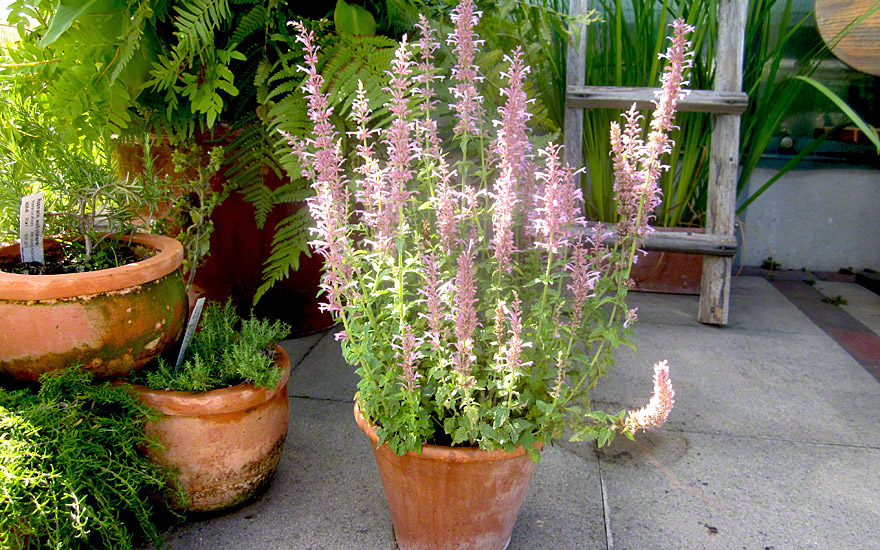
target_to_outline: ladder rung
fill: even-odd
[[[687,231],[668,231],[658,230],[646,236],[642,248],[650,251],[686,253],[727,257],[731,257],[736,255],[738,248],[736,237],[731,235],[708,234],[704,233]],[[616,233],[613,225],[605,227],[609,235],[605,242],[613,242],[616,238]],[[592,233],[592,228],[587,228],[582,231],[588,234]]]
[[[653,109],[656,97],[655,92],[659,92],[659,88],[618,87],[598,86],[568,86],[566,106],[570,108],[601,108],[625,110],[630,108],[634,102],[640,110]],[[741,92],[703,90],[691,90],[678,104],[678,111],[738,115],[743,113],[748,105],[748,95]]]

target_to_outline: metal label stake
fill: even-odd
[[[187,326],[175,366],[175,370],[180,367],[186,351],[190,345],[191,341],[199,322],[205,300],[203,296],[197,300],[189,320]]]

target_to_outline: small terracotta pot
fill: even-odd
[[[397,542],[401,550],[503,550],[508,546],[518,514],[536,465],[521,447],[510,454],[502,450],[487,451],[476,448],[423,445],[421,455],[410,452],[398,457],[385,443],[379,446],[375,428],[363,418],[355,404],[354,416],[359,426],[370,439],[392,517]]]
[[[190,501],[186,506],[177,502],[170,503],[172,508],[193,512],[205,512],[226,509],[242,504],[256,495],[272,478],[279,462],[286,438],[289,416],[287,385],[289,374],[289,358],[281,347],[277,345],[275,362],[285,371],[277,387],[268,389],[246,384],[203,392],[189,392],[154,390],[142,385],[131,386],[131,390],[143,403],[161,414],[160,419],[146,423],[146,432],[164,445],[164,450],[146,449],[145,453],[152,461],[166,465],[178,471],[178,479]]]
[[[186,321],[186,291],[180,268],[182,261],[182,245],[174,239],[153,234],[137,234],[131,241],[157,251],[156,255],[142,261],[114,268],[90,272],[54,275],[23,275],[0,272],[0,372],[20,380],[36,381],[43,373],[63,369],[75,363],[81,364],[98,378],[123,376],[149,362],[178,341]],[[0,249],[0,256],[20,255],[18,243]]]

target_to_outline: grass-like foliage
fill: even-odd
[[[163,359],[158,360],[157,368],[135,373],[135,380],[154,389],[167,389],[177,391],[205,391],[245,383],[252,383],[257,387],[275,387],[284,373],[274,366],[274,345],[290,333],[290,326],[277,320],[273,322],[252,317],[242,321],[230,300],[224,304],[208,303],[201,318],[201,329],[195,334],[181,366],[177,368]]]
[[[64,373],[44,376],[38,391],[30,389],[9,390],[0,388],[0,548],[21,550],[43,548],[72,550],[101,548],[132,549],[143,536],[161,543],[154,521],[154,505],[148,494],[163,494],[173,474],[151,463],[137,448],[157,444],[146,439],[142,427],[152,413],[122,387],[108,384],[91,385],[91,373],[73,367]]]

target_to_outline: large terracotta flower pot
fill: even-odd
[[[392,517],[397,542],[401,550],[502,550],[508,546],[520,508],[536,465],[521,447],[511,454],[501,450],[487,451],[476,448],[423,445],[421,455],[410,452],[398,457],[386,444],[379,445],[375,429],[364,419],[355,404],[354,415],[359,426],[370,439]]]
[[[289,412],[287,385],[289,374],[289,357],[280,346],[276,348],[276,364],[284,369],[283,377],[275,388],[255,388],[252,383],[203,392],[157,391],[141,385],[131,386],[131,390],[144,404],[160,413],[160,419],[146,423],[146,432],[161,443],[165,450],[145,449],[147,456],[152,460],[177,470],[179,481],[188,499],[188,504],[171,502],[173,508],[194,512],[216,511],[236,506],[250,500],[270,481],[278,465],[287,435]]]
[[[0,272],[0,373],[22,380],[36,381],[44,373],[63,369],[75,363],[81,364],[98,378],[123,376],[149,362],[178,341],[186,321],[187,307],[185,285],[181,274],[182,248],[177,240],[158,235],[138,234],[131,241],[157,251],[155,255],[142,261],[114,268],[90,272],[54,275],[23,275]],[[20,255],[19,246],[15,244],[0,249],[0,257]]]
[[[317,298],[323,262],[319,255],[300,256],[299,268],[268,291],[255,306],[252,301],[263,280],[263,266],[272,254],[272,243],[278,223],[306,206],[303,202],[276,204],[269,214],[263,227],[259,229],[255,223],[256,209],[240,193],[234,192],[218,205],[211,216],[214,226],[210,239],[210,253],[196,273],[193,284],[196,294],[209,300],[224,302],[231,297],[241,317],[247,317],[252,310],[257,317],[281,320],[294,326],[290,337],[300,337],[329,329],[334,323],[331,315],[320,308],[321,301]],[[143,149],[137,144],[120,144],[115,149],[122,172],[138,173],[143,170]],[[156,144],[152,149],[155,159],[155,168],[159,173],[173,174],[172,149],[166,144]],[[196,137],[206,148],[215,145],[228,145],[232,138],[223,125],[216,125],[212,134],[200,134]],[[264,167],[262,177],[265,185],[274,191],[290,180]],[[212,188],[220,191],[228,182],[227,174],[237,168],[232,165],[225,165],[211,180]]]

